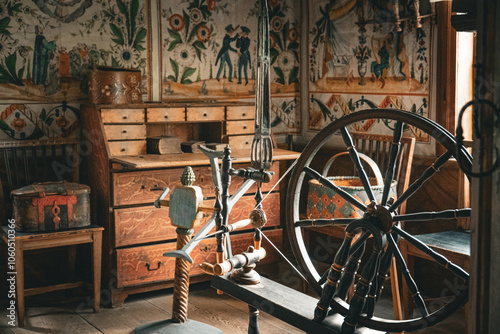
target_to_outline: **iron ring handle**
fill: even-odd
[[[472,172],[472,170],[468,170],[464,167],[460,157],[460,152],[463,145],[463,135],[462,120],[465,110],[469,107],[473,105],[485,104],[493,108],[498,117],[500,118],[500,114],[498,108],[492,101],[484,99],[475,99],[466,103],[460,110],[457,122],[456,135],[456,148],[457,152],[456,159],[460,169],[469,177],[483,177],[489,175],[495,171],[498,167],[499,163],[498,158],[498,151],[495,161],[487,171],[481,172]],[[476,133],[480,133],[479,129],[476,127]],[[474,121],[475,127],[478,124]]]

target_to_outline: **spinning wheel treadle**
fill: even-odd
[[[439,212],[422,212],[398,215],[397,208],[417,192],[421,185],[434,176],[441,166],[453,157],[461,160],[470,170],[472,158],[464,147],[457,148],[455,137],[435,122],[412,113],[393,109],[371,109],[346,116],[329,124],[312,139],[303,151],[291,176],[286,201],[288,231],[292,248],[300,268],[311,287],[321,296],[314,313],[314,321],[320,323],[329,313],[338,312],[343,318],[342,333],[354,333],[356,326],[364,326],[375,330],[393,332],[410,331],[431,326],[443,320],[464,305],[468,298],[469,276],[467,272],[421,242],[405,231],[401,224],[405,221],[426,221],[470,217],[470,209],[452,209]],[[379,203],[375,201],[367,176],[359,160],[359,154],[353,144],[349,128],[356,123],[370,120],[393,129],[393,143],[391,147],[389,162],[385,172],[384,193]],[[410,129],[423,131],[447,151],[420,175],[411,178],[416,180],[393,202],[388,197],[403,130]],[[453,295],[432,308],[426,304],[419,290],[419,285],[408,270],[405,261],[398,248],[399,238],[404,238],[458,278]],[[343,141],[371,202],[363,204],[310,167],[318,164],[318,152],[323,146]],[[420,315],[414,318],[402,320],[387,319],[379,316],[376,306],[381,294],[393,257],[411,293]],[[364,212],[362,219],[310,219],[306,216],[307,184],[311,178],[334,190],[346,201]],[[306,248],[302,232],[304,228],[347,224],[346,236],[329,269],[320,271],[317,261],[309,256],[310,249]],[[357,270],[365,250],[370,253],[367,262],[362,264],[360,279],[354,284]],[[347,292],[353,284],[356,291],[348,304]],[[441,290],[447,289],[443,282],[436,282],[442,285]],[[372,241],[366,243],[369,236]]]

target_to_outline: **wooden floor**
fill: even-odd
[[[7,301],[4,296],[0,296],[0,334],[33,334],[37,333],[78,334],[133,334],[136,327],[148,323],[171,318],[172,299],[172,289],[133,295],[129,296],[122,307],[113,309],[104,307],[95,315],[92,310],[92,303],[87,292],[81,289],[59,291],[26,298],[26,328],[8,326]],[[210,282],[191,284],[190,290],[188,318],[214,326],[229,334],[246,334],[248,323],[248,305],[227,295],[218,295],[214,289],[210,287]],[[261,267],[266,277],[298,290],[302,289],[302,280],[285,263]],[[460,310],[445,321],[431,328],[413,333],[426,334],[465,334],[464,311]],[[290,334],[303,332],[261,311],[259,318],[261,334]],[[392,303],[389,286],[378,302],[375,315],[386,318],[393,316]],[[106,295],[102,294],[102,301],[106,303]]]

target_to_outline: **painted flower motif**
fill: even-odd
[[[7,15],[7,9],[5,5],[4,4],[0,4],[0,17],[3,17]]]
[[[10,37],[7,35],[0,35],[0,58],[5,58],[12,53],[13,48],[14,46],[14,42],[11,37]]]
[[[190,11],[190,16],[192,24],[195,25],[199,24],[203,19],[203,15],[200,9],[198,8],[192,8]]]
[[[114,57],[117,61],[121,67],[128,68],[136,68],[138,63],[138,60],[140,56],[138,51],[135,49],[129,46],[125,45],[119,45],[114,51]]]
[[[196,35],[198,40],[202,42],[207,42],[210,38],[211,34],[210,29],[205,25],[201,25],[197,30],[197,31]]]
[[[56,119],[56,125],[61,128],[66,128],[68,126],[69,122],[65,117],[66,116],[61,116]]]
[[[286,50],[279,55],[277,59],[278,66],[284,71],[290,71],[295,65],[295,58],[293,52]]]
[[[178,14],[174,14],[170,17],[169,21],[171,28],[176,31],[179,31],[183,29],[185,24],[182,16]]]
[[[269,0],[269,6],[272,8],[274,8],[278,6],[279,4],[279,0]]]
[[[271,20],[271,22],[270,24],[274,32],[280,32],[283,26],[283,21],[280,17],[276,16]]]
[[[192,65],[195,60],[196,54],[195,48],[188,44],[182,44],[177,47],[176,48],[174,52],[175,54],[175,58],[178,62],[179,64],[184,66],[188,66]]]
[[[208,10],[213,11],[215,8],[216,4],[216,0],[207,0],[207,4]]]
[[[20,118],[15,118],[12,122],[11,124],[13,128],[19,131],[21,131],[26,125],[26,121],[24,119]]]
[[[294,28],[290,28],[287,35],[289,41],[291,42],[295,42],[298,38],[298,33],[296,29]]]

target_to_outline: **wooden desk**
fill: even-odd
[[[85,228],[45,233],[26,233],[16,232],[14,237],[15,247],[16,290],[17,298],[16,307],[19,327],[24,327],[25,297],[54,291],[67,289],[84,286],[89,288],[93,291],[94,303],[94,312],[98,313],[100,302],[101,266],[101,244],[103,227],[91,226]],[[48,286],[24,289],[24,251],[65,246],[79,245],[87,243],[92,244],[92,260],[93,284],[84,281],[74,282]],[[2,240],[7,246],[10,241],[8,237],[9,230],[6,226],[2,226]]]
[[[146,145],[147,138],[159,136],[176,136],[183,142],[191,140],[230,144],[233,169],[250,167],[250,152],[253,128],[253,105],[238,103],[167,103],[132,105],[100,105],[84,104],[81,109],[84,140],[88,141],[91,147],[87,147],[84,172],[88,173],[82,183],[90,185],[93,221],[99,221],[105,228],[103,239],[103,286],[110,289],[111,306],[121,306],[128,295],[172,287],[174,275],[175,259],[163,257],[164,252],[175,249],[177,236],[169,218],[168,208],[154,208],[153,203],[162,192],[151,189],[171,188],[180,183],[180,177],[185,166],[192,166],[196,177],[195,185],[201,187],[206,205],[214,202],[215,195],[209,159],[202,153],[163,154],[147,154]],[[284,207],[284,199],[280,197],[280,190],[275,188],[263,203],[267,216],[266,232],[269,237],[279,248],[283,241],[283,228],[284,218],[280,213]],[[194,263],[190,272],[191,282],[211,279],[209,275],[203,275],[197,264],[204,262],[215,263],[215,238],[210,238],[200,243],[192,252]],[[262,191],[267,193],[279,179],[286,168],[286,162],[297,158],[299,153],[275,148],[271,170],[275,173],[271,182],[263,184]],[[246,218],[255,205],[255,185],[233,206],[229,219],[229,224]],[[250,228],[231,239],[234,253],[244,252],[253,241],[253,232]],[[234,176],[228,193],[233,194],[244,181]],[[278,256],[270,246],[268,256],[262,261],[267,263],[279,260]],[[194,228],[196,233],[211,218],[208,212]],[[287,181],[280,183],[283,192]]]

